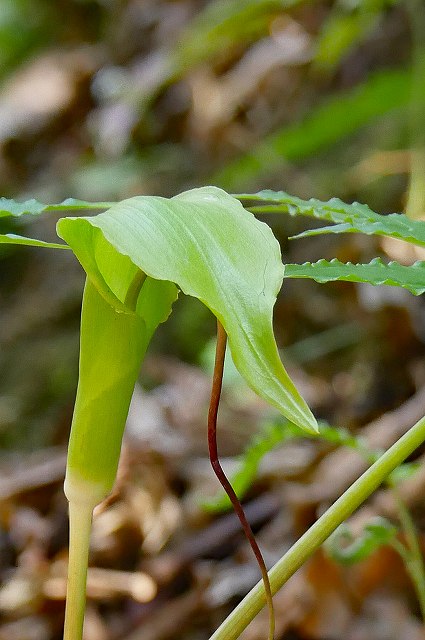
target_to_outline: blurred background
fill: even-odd
[[[236,194],[270,187],[306,198],[357,200],[382,213],[406,211],[418,219],[425,214],[425,4],[419,0],[0,0],[0,194],[20,201],[33,197],[50,204],[68,197],[109,202],[138,194],[170,196],[189,188],[212,183]],[[207,459],[206,419],[214,348],[215,323],[208,310],[195,300],[181,296],[169,321],[157,332],[140,378],[131,409],[116,494],[95,515],[85,640],[207,639],[260,575],[232,513],[211,513],[201,501],[218,490]],[[61,486],[78,369],[78,331],[83,272],[70,252],[0,245],[0,640],[60,640],[62,631],[67,555],[67,509]],[[280,295],[275,314],[276,336],[285,364],[318,418],[361,437],[375,449],[387,448],[425,412],[424,303],[403,290],[338,282],[325,286],[306,281],[287,281]],[[229,361],[219,428],[220,450],[229,473],[238,468],[241,452],[251,445],[251,466],[257,474],[245,497],[246,508],[270,566],[366,466],[360,454],[328,442],[292,438],[284,444],[278,416],[246,388]],[[391,547],[381,547],[370,559],[344,569],[320,551],[276,598],[277,640],[418,640],[425,637],[415,590],[400,558]],[[330,258],[363,263],[378,255],[410,265],[424,255],[400,242],[350,235],[287,239],[313,223],[278,215],[264,217],[281,242],[284,263]],[[422,542],[425,524],[423,497],[425,474],[422,466],[399,487]],[[40,219],[4,221],[1,230],[54,240],[57,215],[49,214]],[[398,522],[393,495],[385,487],[355,517],[354,528],[378,513]],[[243,635],[244,640],[267,637],[267,617],[260,616]]]

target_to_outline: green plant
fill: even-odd
[[[418,468],[417,463],[404,463],[397,467],[387,478],[386,482],[393,492],[397,506],[400,527],[380,516],[374,517],[364,525],[362,533],[356,537],[345,523],[341,524],[326,541],[324,546],[328,553],[335,561],[345,565],[351,565],[367,558],[381,546],[391,545],[401,557],[414,585],[423,617],[425,621],[425,569],[417,533],[413,519],[406,506],[400,497],[397,488],[398,483],[415,474]],[[230,481],[240,499],[255,479],[260,461],[267,453],[291,439],[305,437],[301,429],[285,419],[276,419],[265,423],[262,430],[248,446],[240,458],[238,468],[231,477]],[[319,423],[319,438],[333,445],[346,447],[354,450],[371,465],[379,459],[384,452],[372,450],[362,438],[352,434],[344,428],[335,427],[324,423]],[[221,512],[231,506],[228,496],[221,491],[215,496],[201,503],[206,510],[213,512]],[[403,535],[405,543],[396,537],[400,531]]]
[[[169,199],[154,197],[136,197],[117,203],[87,203],[72,199],[49,207],[33,200],[22,204],[2,199],[0,216],[36,215],[48,210],[108,210],[94,217],[62,218],[57,225],[58,235],[68,244],[62,245],[9,234],[0,235],[0,242],[23,244],[73,250],[87,274],[82,310],[79,383],[70,440],[65,490],[70,504],[70,565],[65,640],[81,638],[84,610],[88,546],[93,507],[111,491],[118,462],[122,435],[132,390],[150,338],[159,324],[167,319],[179,291],[198,298],[217,316],[218,332],[216,363],[208,427],[211,463],[238,513],[261,566],[264,579],[235,610],[213,636],[214,640],[236,638],[267,600],[270,608],[270,639],[273,634],[273,613],[271,597],[331,533],[388,477],[390,473],[425,440],[425,417],[371,466],[270,571],[268,575],[237,498],[219,465],[216,441],[216,421],[225,348],[227,337],[235,365],[250,386],[297,426],[311,434],[317,433],[317,423],[280,362],[272,328],[272,308],[283,277],[315,279],[319,282],[345,280],[402,286],[417,295],[425,291],[425,263],[419,262],[409,268],[376,260],[364,265],[343,264],[337,261],[282,266],[279,248],[269,228],[253,216],[240,203],[251,204],[250,211],[311,216],[336,223],[308,234],[354,232],[395,237],[424,247],[425,243],[425,224],[400,214],[380,216],[362,204],[347,205],[335,199],[325,204],[316,200],[304,201],[281,192],[264,191],[257,194],[241,194],[234,197],[213,186],[189,191]]]

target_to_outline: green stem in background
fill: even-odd
[[[321,545],[337,527],[361,505],[386,478],[389,474],[420,446],[425,440],[425,418],[422,418],[366,471],[320,518],[290,549],[269,572],[272,593],[275,594],[287,581]],[[209,640],[236,640],[265,604],[264,590],[263,583],[259,582],[227,618]],[[345,473],[343,468],[340,473]]]
[[[218,455],[216,433],[217,418],[222,386],[227,336],[222,324],[217,320],[217,340],[216,353],[208,421],[208,442],[211,465],[218,479],[229,498],[237,515],[254,554],[261,572],[267,604],[269,609],[269,640],[273,640],[275,628],[275,616],[270,583],[265,562],[242,506],[220,463]]]
[[[411,160],[410,177],[406,207],[406,215],[412,218],[423,218],[425,214],[425,118],[424,95],[425,60],[425,8],[422,0],[407,0],[406,7],[410,22],[412,39],[412,77],[410,115]]]

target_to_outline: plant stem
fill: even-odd
[[[425,45],[425,10],[422,0],[407,0],[406,7],[410,21],[412,40],[412,79],[410,113],[411,167],[407,201],[406,206],[406,215],[414,219],[423,218],[425,214],[425,143],[424,120],[425,116],[424,99]]]
[[[425,417],[420,420],[367,470],[320,518],[290,549],[269,572],[270,581],[273,594],[277,592],[339,525],[361,505],[398,465],[402,463],[415,449],[425,441]],[[227,618],[209,640],[236,640],[265,604],[265,600],[263,583],[259,582]]]
[[[269,611],[269,640],[274,640],[275,618],[271,587],[264,559],[241,504],[219,461],[217,448],[216,427],[219,404],[221,393],[227,337],[226,333],[221,323],[217,320],[217,344],[210,404],[208,416],[208,442],[211,466],[230,500],[252,549],[261,572],[265,595]]]
[[[63,640],[80,640],[82,637],[86,597],[86,586],[88,558],[93,508],[92,504],[70,501],[69,508],[70,537],[67,594],[66,603],[64,633]]]

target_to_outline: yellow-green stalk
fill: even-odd
[[[83,299],[81,326],[79,380],[70,438],[65,484],[65,492],[69,502],[70,530],[70,548],[67,601],[65,619],[64,640],[78,640],[82,637],[89,542],[93,508],[111,492],[115,480],[124,429],[130,401],[139,370],[151,333],[146,328],[145,322],[136,314],[118,312],[104,300],[91,281],[87,279]],[[134,292],[136,302],[138,292]]]

